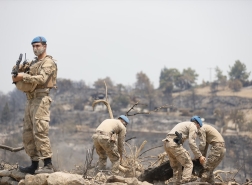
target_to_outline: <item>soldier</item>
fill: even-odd
[[[47,42],[45,38],[40,35],[32,40],[31,44],[33,48],[33,51],[36,56],[34,60],[25,65],[21,65],[17,76],[12,78],[18,89],[26,93],[27,101],[25,111],[23,129],[23,142],[25,150],[31,159],[31,166],[25,167],[19,167],[19,170],[24,173],[28,173],[32,174],[37,173],[50,173],[54,172],[51,158],[53,154],[52,154],[50,142],[48,135],[49,128],[50,114],[50,110],[49,110],[52,100],[49,95],[50,89],[56,87],[57,67],[56,63],[52,57],[46,54]],[[39,164],[39,160],[44,160],[44,167],[38,170]]]
[[[197,180],[197,177],[192,176],[193,164],[190,156],[188,151],[182,146],[183,142],[187,139],[189,139],[189,144],[190,148],[194,154],[195,158],[200,160],[200,162],[204,164],[205,158],[201,153],[197,147],[196,143],[196,139],[198,131],[199,128],[202,127],[202,122],[200,117],[198,116],[193,116],[190,121],[178,123],[167,135],[167,137],[163,140],[164,142],[164,147],[167,154],[169,158],[170,164],[173,170],[173,178],[169,180],[169,182],[184,183],[185,183]],[[182,143],[181,145],[180,142],[177,137],[176,132],[178,132],[178,134],[182,134],[182,138],[180,138]],[[182,165],[184,168],[182,175],[182,179],[180,182],[180,178],[182,170]]]
[[[111,171],[114,175],[119,173],[119,166],[122,161],[122,157],[124,146],[123,141],[124,143],[126,132],[126,127],[128,123],[129,125],[129,119],[125,115],[121,115],[118,119],[107,119],[102,122],[98,127],[96,130],[96,133],[92,136],[94,144],[96,151],[99,156],[99,160],[98,169],[101,170],[106,170],[107,155],[112,163],[112,167]],[[118,147],[117,145],[118,142]]]
[[[207,182],[211,184],[215,184],[214,179],[213,172],[215,168],[219,165],[222,160],[224,156],[226,151],[225,144],[224,140],[220,133],[213,127],[209,125],[205,124],[200,128],[200,129],[198,133],[200,142],[199,146],[200,152],[201,150],[202,155],[206,157],[209,144],[211,145],[210,152],[207,158],[206,163],[202,166],[204,166],[204,170],[201,178],[201,182]]]

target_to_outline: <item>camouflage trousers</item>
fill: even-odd
[[[24,120],[23,127],[23,142],[26,153],[30,156],[31,160],[36,161],[43,159],[52,157],[52,154],[50,142],[48,135],[49,130],[50,112],[51,98],[48,96],[43,96],[27,100],[27,104],[26,104]]]
[[[202,174],[201,181],[202,182],[207,182],[211,184],[214,184],[214,177],[213,173],[214,169],[218,166],[224,157],[224,156],[226,152],[226,147],[225,149],[224,144],[220,145],[217,144],[217,145],[211,147],[209,155],[208,155],[206,163],[204,165],[204,170]]]
[[[164,143],[164,147],[167,154],[169,158],[171,168],[173,169],[173,179],[178,182],[181,180],[181,173],[182,175],[182,180],[186,180],[191,178],[193,168],[193,164],[190,156],[188,151],[181,145],[177,145],[173,140],[176,136],[168,136],[167,140]],[[184,167],[183,174],[182,171],[182,165]]]
[[[105,170],[106,168],[107,158],[108,156],[112,164],[112,167],[111,172],[115,174],[118,174],[119,172],[120,159],[120,155],[118,151],[118,148],[116,143],[112,141],[110,141],[110,137],[106,135],[97,134],[93,134],[92,138],[93,138],[94,145],[97,153],[99,157],[99,167],[98,165],[99,170]]]

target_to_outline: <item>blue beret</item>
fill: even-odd
[[[128,125],[130,122],[127,116],[123,115],[121,115],[120,114],[119,118],[123,119]]]
[[[193,116],[190,121],[192,122],[195,121],[200,125],[201,128],[203,125],[202,121],[200,117],[201,116]]]
[[[37,36],[39,37],[35,37],[32,41],[31,44],[36,43],[46,42],[45,43],[48,41],[42,36]]]

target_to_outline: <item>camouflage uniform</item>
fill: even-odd
[[[119,119],[106,119],[100,124],[96,130],[96,133],[92,136],[94,144],[96,151],[99,156],[99,170],[103,170],[106,168],[107,156],[108,156],[112,164],[112,168],[111,171],[116,174],[120,173],[119,172],[120,158],[122,155],[124,147],[123,143],[125,139],[126,132],[126,128]]]
[[[39,60],[36,58],[29,64],[30,66],[29,72],[23,74],[23,83],[31,84],[35,84],[35,89],[31,92],[25,92],[27,97],[27,101],[25,111],[23,130],[23,141],[25,150],[27,154],[31,157],[32,161],[39,161],[40,159],[51,158],[52,154],[50,142],[48,135],[50,116],[50,110],[49,110],[52,100],[49,96],[50,89],[56,85],[57,69],[56,63],[54,61],[51,56],[47,55],[44,59]],[[21,66],[20,72],[22,72],[22,68]]]
[[[195,139],[196,139],[198,130],[196,126],[193,122],[181,122],[176,125],[167,135],[166,139],[162,140],[164,141],[164,147],[167,154],[169,158],[170,164],[173,170],[173,178],[177,183],[180,179],[181,173],[182,173],[182,181],[187,181],[191,179],[193,164],[190,156],[188,151],[184,148],[182,144],[178,145],[179,144],[175,143],[173,139],[176,137],[175,132],[182,133],[183,142],[187,139],[189,139],[189,145],[196,158],[198,158],[202,156],[202,155],[197,147]],[[182,171],[182,165],[184,167],[183,174]]]
[[[226,151],[225,144],[224,140],[220,133],[213,127],[209,125],[205,124],[200,128],[198,135],[199,133],[199,137],[200,143],[199,148],[202,153],[203,156],[206,156],[209,144],[211,145],[210,152],[207,159],[206,163],[204,165],[204,171],[201,178],[201,182],[207,182],[211,184],[214,184],[214,180],[213,171],[220,163],[222,160],[224,156]]]

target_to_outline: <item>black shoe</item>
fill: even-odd
[[[35,170],[37,170],[38,169],[39,161],[32,161],[32,165],[27,167],[21,167],[20,165],[19,170],[19,171],[23,173],[35,174]]]

